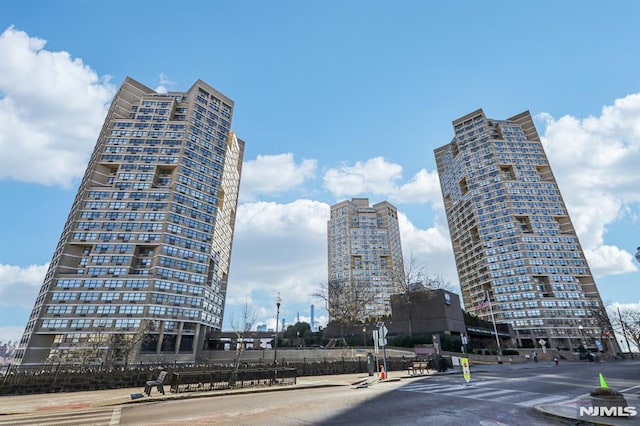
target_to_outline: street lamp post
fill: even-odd
[[[279,292],[276,301],[277,310],[276,323],[275,331],[274,348],[274,366],[277,365],[277,353],[278,335],[278,331],[279,313],[280,309],[281,301],[280,293]]]
[[[579,328],[582,340],[582,345],[585,350],[586,350],[586,341],[584,336],[583,327],[582,325],[579,325],[578,329]]]

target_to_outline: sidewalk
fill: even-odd
[[[153,401],[172,400],[206,397],[213,397],[237,394],[248,394],[262,392],[284,391],[293,389],[312,388],[335,386],[346,386],[371,380],[378,381],[376,376],[370,377],[366,373],[350,374],[326,376],[310,376],[298,377],[296,385],[280,385],[194,392],[170,393],[168,385],[165,385],[165,395],[160,394],[154,386],[150,397],[144,396],[133,400],[132,395],[143,393],[144,387],[128,388],[88,391],[26,395],[12,395],[0,397],[0,415],[21,414],[46,411],[58,411],[97,408],[132,403],[141,403]]]
[[[377,375],[369,376],[365,373],[355,373],[336,375],[298,377],[296,385],[280,385],[195,392],[173,393],[169,392],[169,386],[165,386],[165,395],[159,394],[154,387],[150,397],[141,397],[134,399],[131,395],[142,394],[144,388],[131,388],[31,395],[4,396],[0,397],[0,415],[21,414],[48,411],[59,411],[98,408],[133,403],[157,402],[159,401],[258,393],[336,386],[357,386],[373,385],[380,381]],[[546,415],[582,421],[600,425],[627,426],[638,424],[638,418],[592,417],[579,417],[579,406],[590,406],[588,393],[573,400],[552,404],[544,404],[536,406],[536,410]],[[472,364],[472,373],[485,372],[500,370],[542,369],[548,367],[552,369],[551,365],[529,363],[510,364]],[[461,374],[460,366],[444,372],[429,371],[429,375],[409,376],[406,371],[391,371],[386,381],[409,380],[447,374]],[[636,397],[628,395],[627,400],[629,406],[640,408],[640,400]]]

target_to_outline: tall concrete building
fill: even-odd
[[[209,332],[221,329],[224,308],[244,145],[230,129],[234,102],[199,79],[187,92],[159,93],[127,77],[112,102],[19,346],[15,362],[24,365],[42,363],[48,360],[76,361],[90,357],[103,359],[107,356],[134,359],[194,360]]]
[[[487,118],[481,109],[453,121],[454,137],[450,143],[434,150],[465,309],[484,319],[490,319],[488,310],[479,307],[488,293],[497,322],[512,323],[519,347],[540,347],[540,340],[547,342],[547,346],[575,349],[581,345],[594,346],[599,341],[604,347],[616,349],[617,343],[606,338],[610,325],[602,301],[530,114],[526,111],[504,121]]]
[[[391,295],[399,291],[399,283],[404,277],[404,269],[398,221],[397,208],[385,201],[370,206],[368,198],[355,198],[331,206],[331,216],[328,222],[328,264],[329,310],[330,320],[355,320],[365,318],[375,318],[391,314]]]

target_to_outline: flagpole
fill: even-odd
[[[486,297],[489,303],[490,313],[492,321],[498,349],[498,360],[499,364],[502,364],[501,353],[501,347],[497,331],[492,305],[488,292],[484,292],[486,293]]]

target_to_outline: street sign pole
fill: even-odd
[[[376,372],[379,376],[379,369],[378,358],[377,358],[379,351],[379,332],[377,329],[372,331],[372,337],[374,342],[374,346],[375,360],[375,366]]]
[[[386,338],[387,332],[388,331],[384,323],[385,322],[378,322],[377,325],[379,327],[380,343],[380,344],[383,348],[383,365],[386,378],[387,376],[388,378],[388,374],[386,358],[386,348],[387,342]]]

